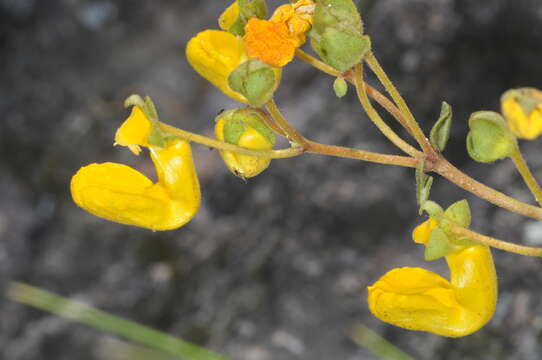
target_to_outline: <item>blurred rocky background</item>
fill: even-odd
[[[496,316],[485,328],[468,338],[452,339],[402,330],[385,324],[372,317],[367,309],[365,288],[390,269],[399,266],[422,266],[446,274],[444,262],[426,263],[422,260],[423,249],[411,242],[410,232],[422,219],[416,213],[413,170],[310,155],[274,162],[264,174],[245,182],[229,174],[216,152],[197,145],[193,146],[203,193],[202,209],[191,223],[176,231],[154,233],[101,220],[77,208],[70,199],[69,179],[79,167],[92,162],[114,161],[129,164],[150,175],[154,171],[147,156],[134,157],[127,149],[112,147],[114,131],[128,114],[122,107],[123,99],[134,92],[153,96],[163,121],[210,136],[217,111],[236,105],[198,76],[185,61],[184,47],[189,38],[205,28],[216,28],[216,18],[229,2],[213,0],[46,0],[0,0],[0,295],[0,358],[8,360],[65,359],[114,359],[110,335],[10,302],[4,297],[7,284],[15,280],[35,285],[211,348],[239,360],[342,359],[374,359],[349,339],[351,326],[362,322],[418,359],[539,359],[542,352],[542,264],[540,260],[494,251],[501,292]],[[482,166],[467,159],[464,147],[468,115],[475,110],[498,110],[500,94],[508,88],[524,86],[542,87],[542,2],[538,0],[364,0],[360,5],[377,55],[427,130],[438,115],[442,99],[454,106],[453,138],[445,155],[469,174],[521,200],[533,201],[509,160]],[[288,66],[276,100],[293,124],[311,139],[381,152],[396,153],[363,114],[352,92],[340,101],[332,94],[332,79],[297,61]],[[476,230],[518,243],[542,247],[542,225],[479,201],[447,182],[438,178],[432,196],[445,205],[466,197],[471,200]],[[541,141],[521,144],[537,178],[542,179]]]

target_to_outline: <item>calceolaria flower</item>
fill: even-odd
[[[492,317],[496,308],[497,292],[496,274],[490,250],[487,246],[467,243],[459,239],[453,240],[445,256],[450,272],[450,280],[422,268],[405,267],[392,270],[379,279],[374,285],[368,288],[369,294],[368,300],[370,311],[381,320],[406,329],[425,331],[448,337],[460,337],[468,335],[476,331],[486,324]],[[431,242],[441,241],[442,236],[446,237],[445,232],[439,228],[439,220],[431,218],[415,229],[413,233],[414,241],[429,246]]]
[[[501,103],[502,113],[506,119],[510,129],[518,138],[531,140],[536,138],[542,134],[542,91],[531,88],[524,88],[520,89],[515,89],[507,91],[501,98]]]
[[[215,134],[218,140],[224,141],[228,143],[254,150],[272,150],[275,143],[275,136],[272,130],[267,127],[258,110],[249,108],[243,108],[226,111],[217,117],[215,128]],[[227,151],[219,151],[228,169],[234,174],[242,178],[248,178],[253,177],[259,174],[267,168],[271,162],[270,158],[245,155],[235,153]]]
[[[232,90],[228,83],[228,77],[236,68],[248,59],[242,39],[226,31],[214,30],[205,30],[197,35],[188,42],[186,49],[186,55],[189,63],[200,75],[210,82],[228,96],[242,103],[248,103],[247,99],[241,94]]]
[[[274,67],[283,67],[293,59],[296,48],[300,47],[306,41],[306,33],[311,29],[313,12],[315,5],[312,0],[301,0],[291,4],[286,4],[279,7],[269,21],[255,18],[250,18],[245,28],[245,33],[244,40],[249,58],[256,58]]]
[[[126,146],[137,155],[141,152],[140,146],[148,147],[156,170],[158,181],[154,183],[144,175],[129,166],[109,162],[84,166],[73,176],[71,183],[72,198],[78,206],[97,216],[119,223],[147,228],[153,230],[168,230],[178,228],[192,219],[200,205],[200,190],[189,143],[183,140],[173,139],[166,141],[163,147],[150,145],[148,140],[151,135],[153,124],[141,107],[135,105],[130,116],[116,132],[116,144]]]

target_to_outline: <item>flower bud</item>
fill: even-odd
[[[337,77],[335,80],[333,85],[334,91],[337,97],[340,98],[344,97],[346,94],[348,89],[348,85],[346,81],[343,77]]]
[[[490,111],[480,111],[472,114],[469,120],[469,125],[470,131],[467,136],[467,149],[471,158],[478,162],[488,163],[510,156],[517,146],[517,143],[515,138],[508,128],[503,117],[498,113]]]
[[[252,106],[257,107],[261,106],[271,99],[280,82],[280,78],[276,73],[281,69],[275,69],[263,62],[257,59],[250,59],[243,63],[230,74],[228,80],[230,88],[244,96]]]
[[[218,140],[250,149],[259,150],[272,150],[275,143],[275,136],[271,129],[267,126],[258,110],[249,108],[244,108],[223,112],[217,119],[215,129],[215,134]],[[227,151],[219,151],[222,157],[229,170],[234,174],[242,178],[249,178],[257,175],[267,168],[271,162],[271,158],[244,155]]]
[[[522,88],[507,91],[501,98],[501,104],[502,112],[507,121],[508,125],[511,130],[518,138],[527,139],[534,139],[542,134],[542,91],[531,88]]]
[[[363,57],[371,48],[371,43],[370,38],[366,35],[362,35],[362,31],[363,25],[358,11],[352,0],[317,0],[314,14],[313,27],[310,33],[311,37],[311,45],[325,63],[342,72],[346,71],[361,61]]]

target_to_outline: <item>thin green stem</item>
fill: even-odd
[[[367,94],[365,84],[363,81],[363,74],[362,65],[358,64],[355,69],[355,75],[354,80],[358,98],[368,116],[377,127],[393,144],[406,153],[413,157],[421,158],[423,154],[400,138],[383,120],[371,104]]]
[[[426,154],[434,153],[434,150],[429,141],[426,137],[403,98],[385,72],[372,52],[366,55],[365,60],[371,69],[375,74],[386,90],[390,95],[399,108],[401,112],[405,117],[407,121],[407,125],[415,138]]]
[[[456,224],[451,224],[450,230],[456,234],[478,243],[492,247],[498,249],[505,251],[522,255],[529,256],[542,257],[542,248],[529,247],[515,244],[504,241],[491,237],[484,235],[478,233],[460,226]]]
[[[287,138],[294,146],[297,145],[303,148],[305,144],[306,140],[296,129],[291,126],[279,109],[273,99],[271,99],[265,105],[267,109],[275,121],[281,129],[283,129],[285,134]]]
[[[535,198],[539,205],[542,205],[542,190],[529,168],[518,146],[517,146],[513,153],[512,153],[511,157],[518,171],[526,184]]]
[[[220,150],[228,151],[238,153],[244,155],[263,157],[274,159],[287,158],[294,157],[300,155],[304,152],[302,148],[298,146],[291,147],[287,149],[275,150],[255,150],[242,147],[204,136],[187,131],[159,122],[159,127],[167,134],[178,136],[183,139]]]
[[[405,117],[396,106],[385,96],[380,92],[365,82],[364,81],[367,94],[388,112],[414,137],[411,130],[408,125]],[[343,74],[307,53],[297,48],[296,53],[298,57],[312,66],[321,71],[332,76],[342,76],[353,85],[355,85],[352,71],[349,71]]]

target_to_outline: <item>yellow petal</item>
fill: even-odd
[[[497,283],[495,270],[490,251],[487,247],[477,245],[464,248],[451,254],[446,257],[450,270],[451,280],[449,281],[434,273],[420,268],[405,268],[395,269],[387,273],[372,286],[368,288],[369,294],[368,300],[370,311],[381,320],[406,329],[425,331],[448,337],[459,337],[468,335],[478,330],[490,320],[495,311],[497,294]]]
[[[531,140],[537,138],[542,132],[542,105],[540,105],[533,110],[530,114],[526,114],[521,106],[515,97],[509,96],[502,104],[502,112],[508,123],[509,127],[514,134],[519,138]]]
[[[261,20],[256,18],[250,18],[245,28],[245,33],[244,40],[249,58],[256,58],[274,67],[280,67],[284,66],[292,60],[295,54],[296,47],[294,43],[291,39],[287,25],[281,22],[277,23],[265,20]]]
[[[428,241],[432,231],[437,225],[437,221],[432,218],[430,218],[424,222],[416,227],[414,230],[412,235],[413,237],[414,242],[422,244],[426,244]]]
[[[74,202],[80,207],[97,216],[119,223],[147,228],[153,230],[168,230],[177,228],[188,222],[196,213],[200,203],[199,183],[195,171],[189,143],[178,141],[162,149],[151,148],[151,153],[158,175],[159,181],[155,184],[144,175],[130,167],[125,165],[113,163],[91,164],[80,169],[73,177],[71,183],[71,191]]]
[[[140,146],[149,146],[148,141],[148,137],[150,136],[152,129],[152,124],[145,114],[139,106],[133,106],[130,116],[125,121],[118,129],[115,136],[115,145],[127,146],[135,155],[139,155],[140,151],[141,151]]]
[[[229,87],[228,80],[228,76],[243,62],[247,59],[246,52],[242,40],[238,38],[234,35],[225,31],[213,30],[205,30],[197,35],[188,42],[186,50],[186,54],[188,61],[195,70],[199,74],[218,88],[225,94],[233,99],[243,103],[247,103],[246,97],[234,91]]]
[[[269,166],[271,159],[254,156],[243,155],[227,151],[219,151],[222,157],[229,170],[236,175],[245,178],[253,177],[259,174]],[[243,147],[256,150],[272,150],[273,144],[264,136],[256,130],[250,127],[247,127],[236,145]],[[217,122],[215,128],[215,134],[218,140],[224,141],[224,126],[225,122],[224,118],[220,118]]]
[[[234,1],[221,15],[219,18],[218,22],[219,26],[221,29],[226,31],[230,29],[230,28],[235,22],[239,18],[239,14],[240,14],[238,1]]]

